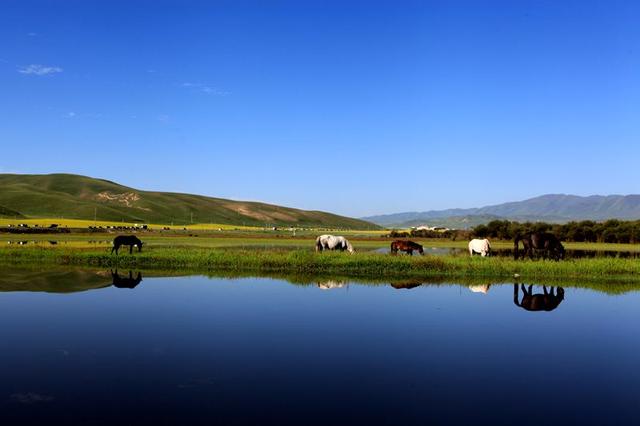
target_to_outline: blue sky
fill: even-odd
[[[258,200],[302,208],[328,210],[353,216],[455,207],[473,207],[522,199],[546,193],[601,194],[640,192],[640,89],[640,7],[637,2],[595,1],[449,1],[435,2],[259,1],[253,2],[125,1],[7,1],[0,2],[0,144],[0,172],[37,173],[68,172],[104,178],[141,189],[180,191],[235,199]]]

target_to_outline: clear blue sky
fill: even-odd
[[[9,0],[0,2],[0,172],[39,173],[68,172],[110,179],[136,188],[186,192],[238,199],[258,200],[309,209],[323,209],[354,216],[405,211],[478,206],[527,198],[545,193],[601,194],[640,193],[640,2],[594,1],[327,2],[315,1],[198,2],[180,1],[39,1]]]

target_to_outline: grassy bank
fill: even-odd
[[[156,270],[190,271],[195,272],[220,271],[240,271],[260,273],[283,273],[301,275],[336,275],[352,277],[374,277],[388,279],[443,277],[460,278],[483,277],[510,281],[517,273],[525,280],[553,279],[558,280],[601,280],[640,281],[640,261],[631,259],[609,258],[579,259],[560,262],[546,261],[517,261],[507,258],[487,258],[459,256],[394,256],[372,253],[358,253],[354,255],[343,253],[315,253],[309,249],[279,250],[210,249],[194,247],[184,248],[153,247],[140,253],[113,255],[104,250],[82,250],[70,248],[23,247],[19,248],[4,248],[0,250],[0,265],[69,265]]]
[[[355,285],[392,287],[402,292],[419,287],[442,286],[481,287],[487,291],[495,285],[499,286],[523,281],[478,276],[456,277],[434,275],[427,277],[414,278],[356,277],[345,275],[326,274],[314,275],[279,272],[223,271],[217,270],[205,272],[199,271],[154,270],[136,269],[134,277],[140,272],[144,282],[150,278],[195,275],[206,276],[211,279],[241,279],[266,278],[286,281],[293,285],[305,287],[317,287],[323,290]],[[26,291],[31,292],[72,293],[103,289],[113,286],[112,270],[96,267],[51,265],[45,268],[33,264],[10,267],[3,267],[0,276],[0,293]],[[544,278],[525,282],[531,284],[586,289],[614,295],[640,291],[640,281],[579,280]],[[128,270],[120,269],[119,275],[126,278]]]
[[[318,232],[297,232],[295,238],[289,231],[241,231],[225,230],[212,232],[141,232],[137,235],[146,243],[145,247],[162,248],[186,248],[190,247],[211,248],[231,247],[240,249],[263,248],[313,249]],[[95,249],[99,247],[105,251],[112,246],[113,239],[117,233],[77,233],[73,232],[69,234],[40,235],[0,234],[0,251],[3,243],[25,240],[29,242],[29,246],[36,245],[51,246],[50,241],[56,241],[59,247]],[[381,248],[388,248],[392,239],[379,237],[374,234],[365,235],[365,231],[352,231],[352,233],[342,232],[353,244],[357,251],[363,251]],[[567,250],[609,251],[616,252],[640,252],[640,244],[580,243],[563,243]],[[411,239],[421,244],[426,248],[452,248],[461,249],[466,253],[468,242],[445,239],[419,239]],[[494,249],[513,249],[513,242],[496,240],[491,242]]]

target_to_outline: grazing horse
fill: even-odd
[[[479,254],[483,257],[491,256],[491,249],[490,240],[486,239],[473,239],[469,242],[468,247],[470,255]]]
[[[514,243],[514,259],[519,259],[519,242],[522,241],[524,250],[522,256],[523,260],[527,255],[531,258],[533,258],[534,252],[542,252],[543,258],[552,258],[557,261],[564,258],[565,254],[565,250],[563,246],[556,236],[550,233],[542,232],[532,232],[522,236],[520,235],[516,236]]]
[[[113,281],[111,284],[117,288],[126,288],[133,289],[142,281],[142,277],[141,272],[138,272],[137,277],[133,279],[132,271],[129,271],[128,279],[126,276],[122,277],[118,274],[117,268],[115,274],[112,270],[111,273]]]
[[[342,251],[346,250],[350,253],[354,253],[354,248],[348,240],[342,236],[322,235],[316,238],[315,249],[316,251],[333,250],[338,250]]]
[[[404,251],[409,255],[413,255],[413,251],[416,250],[422,255],[424,254],[423,246],[412,241],[396,240],[391,243],[391,254],[396,254],[400,251]]]
[[[115,250],[116,256],[121,245],[128,245],[130,248],[130,253],[131,255],[134,246],[138,247],[138,251],[141,252],[142,246],[143,244],[141,240],[134,235],[124,236],[121,235],[116,237],[113,242],[113,247],[111,251],[111,255]]]
[[[521,287],[523,295],[522,301],[519,302],[519,289],[518,284],[514,284],[514,304],[528,311],[551,311],[557,308],[564,299],[564,289],[561,287],[557,287],[556,293],[554,295],[554,286],[550,287],[550,291],[548,293],[546,286],[543,286],[543,294],[533,294],[531,285],[526,289],[523,283]]]

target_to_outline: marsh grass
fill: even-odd
[[[493,257],[489,258],[458,256],[393,256],[376,253],[357,253],[353,255],[336,252],[316,253],[309,249],[271,250],[183,247],[146,247],[142,253],[111,255],[104,249],[79,249],[71,247],[36,247],[0,248],[0,265],[70,265],[153,270],[205,272],[212,271],[230,271],[260,273],[283,273],[302,276],[333,275],[352,277],[391,279],[440,277],[463,278],[482,278],[512,280],[515,274],[526,280],[599,280],[640,281],[640,261],[632,259],[610,258],[575,259],[558,262],[542,260],[530,260],[518,261],[508,258]]]

